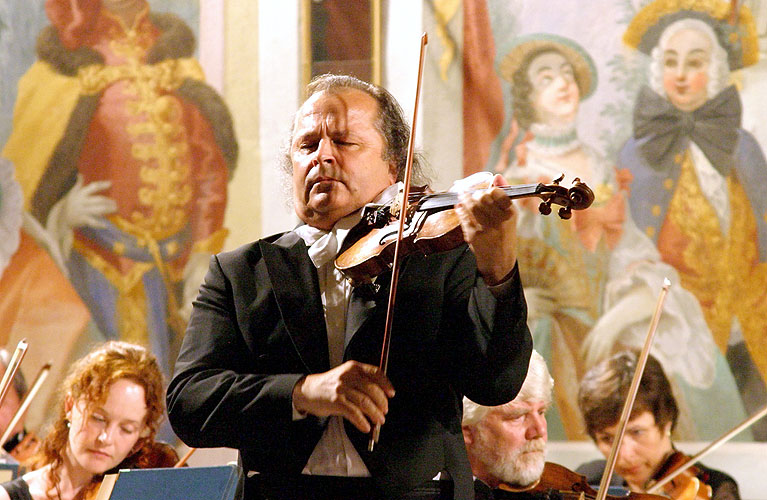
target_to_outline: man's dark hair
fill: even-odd
[[[322,92],[340,92],[351,89],[362,91],[371,96],[378,104],[378,119],[375,125],[384,140],[385,146],[383,157],[385,161],[393,163],[396,167],[398,181],[404,180],[410,131],[410,127],[405,119],[402,109],[394,97],[383,87],[369,83],[349,75],[322,74],[314,78],[307,86],[307,99],[313,95]],[[426,180],[422,165],[423,161],[418,154],[414,154],[413,163],[412,181],[425,184]],[[286,144],[283,162],[283,167],[289,175],[292,170],[292,163],[290,157],[290,147],[293,137],[293,127],[291,127],[290,135]]]
[[[587,432],[593,439],[597,433],[618,423],[637,365],[637,351],[621,351],[598,364],[588,371],[581,382],[578,397],[578,403],[586,425]],[[642,376],[630,418],[634,418],[648,410],[653,415],[657,426],[661,428],[670,422],[672,430],[675,427],[679,412],[670,383],[660,363],[653,357],[649,356]]]

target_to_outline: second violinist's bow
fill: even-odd
[[[7,392],[25,354],[28,347],[28,342],[23,338],[18,344],[10,360],[0,383],[0,406],[5,398]]]
[[[406,219],[408,214],[407,204],[409,197],[414,148],[415,133],[424,63],[425,49],[428,42],[427,34],[423,33],[421,40],[417,87],[409,140],[404,179],[404,186],[400,202],[399,225],[394,251],[394,256],[391,269],[392,274],[391,278],[385,327],[379,368],[385,376],[387,371],[393,314],[400,263],[399,254],[404,232]],[[379,423],[372,429],[367,451],[372,452],[379,438],[381,427]]]
[[[0,443],[4,444],[11,436],[13,430],[22,418],[45,381],[51,369],[51,363],[49,362],[42,366],[33,382],[31,387],[21,402],[19,407],[13,416],[4,432],[0,438]]]
[[[696,454],[690,457],[688,461],[652,485],[647,491],[649,493],[655,493],[660,492],[662,487],[671,481],[690,467],[731,439],[736,435],[750,426],[758,420],[767,414],[767,405],[760,410],[711,443]]]
[[[605,468],[596,498],[596,500],[605,500],[607,496],[608,487],[610,483],[625,430],[630,416],[644,370],[645,366],[658,324],[664,301],[670,285],[670,281],[665,277],[663,287],[659,296],[657,304],[643,348],[637,359],[637,364],[630,388],[619,421],[616,434],[612,446]]]

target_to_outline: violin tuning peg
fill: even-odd
[[[545,201],[540,203],[539,208],[539,212],[543,215],[549,215],[552,211],[552,209],[550,203]]]
[[[572,212],[570,208],[571,207],[561,207],[558,211],[558,213],[559,217],[565,220],[569,220],[572,216]]]

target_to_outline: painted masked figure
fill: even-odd
[[[579,140],[576,120],[580,102],[595,90],[597,77],[594,64],[583,48],[570,39],[550,34],[532,34],[520,38],[501,63],[500,72],[512,85],[512,105],[517,126],[526,132],[514,162],[506,169],[506,177],[525,182],[550,182],[564,173],[566,182],[579,178],[595,191],[595,201],[588,210],[574,212],[571,220],[539,216],[537,201],[526,204],[520,218],[520,269],[530,312],[529,319],[536,346],[549,362],[556,380],[555,405],[549,415],[550,434],[557,439],[585,438],[576,399],[578,381],[590,366],[621,348],[641,346],[665,276],[677,283],[674,270],[662,261],[652,243],[635,225],[627,208],[629,175],[614,168],[598,152]],[[738,408],[735,386],[722,355],[718,355],[695,298],[680,286],[671,288],[659,325],[653,352],[668,364],[681,400],[692,402],[684,407],[679,428],[681,435],[695,439],[701,434],[696,413],[708,411],[692,404],[702,394],[728,399],[726,403]],[[711,437],[737,423],[735,419],[712,431]]]
[[[15,162],[27,209],[58,238],[73,284],[90,309],[98,329],[108,339],[122,339],[151,346],[167,373],[174,346],[185,325],[182,308],[195,293],[210,254],[221,249],[226,233],[223,224],[228,176],[238,153],[230,116],[218,93],[204,83],[200,65],[193,59],[194,37],[188,26],[175,16],[150,13],[146,0],[47,0],[45,9],[52,24],[41,32],[37,45],[38,60],[20,80],[12,134],[2,154]]]
[[[734,16],[727,1],[713,0],[701,2],[680,2],[654,1],[637,14],[625,33],[624,42],[651,56],[650,85],[639,92],[634,113],[634,136],[624,145],[619,162],[633,173],[630,208],[639,227],[655,242],[663,260],[678,270],[682,285],[697,297],[718,348],[727,355],[733,368],[743,373],[744,403],[753,409],[764,404],[764,381],[767,375],[767,186],[764,181],[767,168],[762,150],[751,134],[741,128],[741,101],[736,87],[729,84],[729,72],[755,63],[759,53],[752,15],[744,5]]]

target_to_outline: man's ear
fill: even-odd
[[[472,445],[474,440],[474,431],[473,427],[465,425],[462,425],[462,431],[464,439],[465,444],[468,446]]]
[[[671,436],[671,432],[672,422],[670,421],[664,425],[662,429],[661,429],[663,434],[670,437]]]
[[[398,172],[396,164],[390,162],[389,165],[389,173],[392,184],[396,183],[397,181]]]

